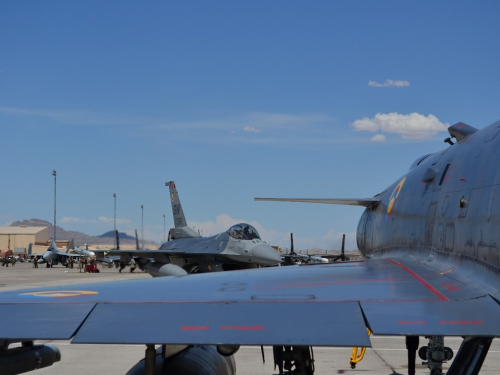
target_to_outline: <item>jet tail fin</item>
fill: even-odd
[[[187,226],[187,224],[180,200],[178,194],[175,183],[174,181],[170,181],[165,183],[169,188],[171,204],[175,228],[183,227]]]
[[[53,251],[58,251],[57,245],[56,244],[53,238],[51,238],[51,247]]]
[[[74,240],[73,239],[69,241],[68,242],[66,253],[69,253],[69,251],[74,249],[75,248],[74,244]]]
[[[331,199],[297,198],[254,198],[255,201],[270,201],[293,202],[316,203],[326,204],[349,205],[354,206],[373,207],[377,205],[381,200],[381,196],[374,196],[376,197],[369,198],[335,199]]]
[[[170,229],[170,234],[172,239],[187,238],[194,238],[201,237],[199,233],[192,229],[187,226],[187,223],[178,194],[174,180],[165,183],[169,188],[170,197],[175,228]]]

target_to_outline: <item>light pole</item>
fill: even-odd
[[[113,193],[114,203],[114,230],[113,234],[114,242],[114,248],[115,250],[117,246],[116,239],[116,193]]]
[[[166,216],[167,215],[163,214],[164,222],[164,228],[163,239],[163,243],[165,243],[165,239],[166,225]]]
[[[143,223],[144,215],[144,209],[143,211],[144,206],[142,204],[141,206],[141,249],[144,249],[144,227]]]
[[[54,214],[53,233],[53,237],[54,243],[56,240],[56,181],[57,171],[53,169],[52,174],[54,177]]]

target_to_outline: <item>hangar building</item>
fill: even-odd
[[[34,250],[42,246],[47,246],[47,242],[49,238],[49,228],[47,227],[14,226],[5,226],[0,228],[0,250],[5,251],[11,250],[15,253],[27,253],[28,249],[28,243],[32,243]]]

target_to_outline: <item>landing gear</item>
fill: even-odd
[[[431,336],[427,337],[429,341],[428,346],[424,346],[420,348],[418,352],[419,356],[422,360],[428,360],[422,363],[430,369],[430,375],[442,375],[442,364],[447,361],[451,360],[453,357],[453,351],[448,347],[444,347],[444,336]]]
[[[419,343],[419,336],[406,336],[406,345],[408,356],[408,375],[415,375],[415,370],[416,354],[418,349]]]
[[[156,361],[156,352],[155,345],[151,344],[147,344],[146,346],[145,357],[145,368],[144,375],[155,375]]]
[[[273,352],[275,367],[278,366],[279,372],[280,375],[286,374],[301,375],[310,375],[314,374],[314,356],[312,347],[304,346],[273,346]]]

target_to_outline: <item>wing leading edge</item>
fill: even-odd
[[[255,201],[268,201],[291,202],[316,203],[325,204],[348,205],[352,206],[356,206],[371,207],[377,205],[381,201],[381,197],[375,197],[371,198],[360,198],[338,199],[327,199],[305,198],[254,198]]]

